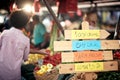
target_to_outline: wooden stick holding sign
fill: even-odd
[[[89,30],[89,25],[90,27],[89,22],[86,21],[87,17],[86,13],[83,18],[82,26],[82,30]],[[91,72],[89,73],[85,73],[85,78],[86,76],[85,80],[93,80],[93,76]],[[84,37],[83,39],[85,39]],[[99,33],[98,32],[98,34],[99,34]],[[88,39],[88,38],[87,37],[87,39]],[[89,77],[89,78],[88,79],[88,77]]]
[[[89,23],[90,22],[86,21],[87,17],[87,15],[86,13],[83,17],[83,22],[81,23],[82,27],[82,30],[89,30]]]
[[[75,51],[90,50],[101,50],[116,49],[120,49],[120,41],[118,40],[87,40],[79,41],[76,40],[72,41],[54,41],[54,51]]]
[[[65,30],[64,34],[65,32],[65,39],[103,39],[107,38],[110,34],[110,33],[104,30]]]

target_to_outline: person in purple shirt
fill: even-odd
[[[24,32],[23,34],[22,29],[24,29],[26,25],[29,21],[30,17],[29,18],[28,14],[21,10],[17,11],[15,11],[10,14],[10,21],[13,27],[8,30],[4,30],[1,34],[0,37],[0,80],[21,80],[21,67],[23,60],[27,60],[30,49],[30,41],[28,37],[24,35]]]

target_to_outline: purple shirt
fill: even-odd
[[[24,35],[22,31],[13,27],[14,28],[9,29],[11,30],[6,30],[1,33],[0,38],[0,80],[21,80],[21,65],[23,61],[23,60],[27,60],[30,48],[29,38]]]

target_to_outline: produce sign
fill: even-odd
[[[120,44],[120,41],[118,40],[87,40],[79,41],[75,40],[73,41],[55,41],[54,44],[54,51],[68,51],[75,50],[79,51],[86,50],[98,50],[113,49],[120,49],[119,42]]]
[[[62,62],[76,62],[85,61],[89,61],[102,60],[113,60],[113,58],[112,51],[82,51],[78,52],[62,52]]]
[[[65,39],[70,39],[73,41],[54,41],[54,51],[68,51],[66,52],[62,52],[61,54],[61,58],[62,62],[59,67],[59,73],[62,74],[73,73],[90,72],[96,72],[113,71],[118,70],[118,62],[116,61],[104,61],[107,60],[113,60],[113,55],[112,50],[115,49],[120,49],[120,41],[118,40],[94,40],[97,39],[104,39],[110,35],[107,31],[103,30],[88,30],[89,28],[89,26],[87,22],[83,22],[85,23],[82,23],[82,27],[87,30],[65,30]],[[89,79],[84,79],[87,80],[94,80],[91,78]],[[93,40],[90,40],[91,38]],[[88,38],[89,40],[87,40]],[[77,39],[79,40],[76,40]]]
[[[118,62],[116,61],[110,61],[106,62],[92,62],[80,63],[76,63],[64,64],[60,64],[59,72],[60,74],[73,73],[89,72],[96,72],[109,71],[113,71],[118,69]]]
[[[110,34],[108,32],[104,30],[65,30],[65,39],[103,39],[107,38]]]

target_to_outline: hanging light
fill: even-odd
[[[33,6],[32,6],[29,4],[25,4],[23,8],[23,10],[25,10],[27,12],[32,12],[33,10]]]

